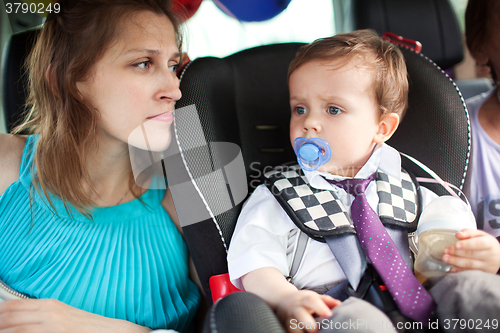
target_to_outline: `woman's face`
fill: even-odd
[[[175,103],[181,96],[178,79],[175,72],[180,60],[180,54],[176,44],[174,28],[167,16],[146,11],[127,16],[118,29],[119,34],[92,69],[88,80],[76,84],[82,94],[100,114],[98,121],[98,139],[109,145],[125,142],[137,148],[158,151],[164,150],[169,146],[171,138],[170,127],[173,120],[173,112]]]
[[[492,27],[492,31],[490,33],[490,38],[487,50],[487,56],[493,67],[497,76],[500,75],[500,17],[500,12],[494,16],[495,18],[494,23]],[[500,5],[497,5],[496,8],[500,9]]]
[[[489,33],[488,32],[489,37],[485,38],[484,44],[478,45],[477,50],[472,50],[472,54],[475,59],[479,65],[491,65],[498,77],[500,74],[500,5],[496,4],[494,7],[497,12],[492,14],[492,17],[489,18],[492,22]]]

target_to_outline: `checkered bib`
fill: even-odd
[[[324,242],[323,237],[348,233],[356,233],[353,225],[344,206],[334,191],[314,188],[310,185],[303,171],[299,165],[278,167],[265,174],[265,183],[298,228],[314,239]],[[378,170],[376,177],[377,192],[379,197],[378,213],[383,225],[394,225],[405,228],[410,232],[415,231],[417,226],[417,208],[418,196],[416,187],[409,174],[402,168],[401,181]]]

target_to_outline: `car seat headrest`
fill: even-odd
[[[423,46],[422,53],[431,59],[443,69],[451,67],[463,60],[463,43],[458,21],[452,6],[448,0],[364,0],[352,0],[353,29],[359,29],[372,28],[381,35],[386,32],[391,32],[404,37],[421,42]]]
[[[34,44],[39,33],[40,29],[33,29],[12,35],[10,40],[7,45],[2,65],[3,71],[3,89],[2,96],[5,120],[7,128],[7,132],[11,132],[14,126],[19,124],[23,115],[28,91],[28,82],[27,77],[24,73],[23,66],[26,59]]]

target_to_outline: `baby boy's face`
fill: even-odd
[[[373,82],[373,75],[358,59],[346,64],[337,60],[331,61],[314,60],[303,64],[291,74],[289,82],[291,113],[290,130],[290,137],[292,144],[297,137],[314,138],[321,138],[329,144],[331,149],[331,158],[329,162],[317,170],[352,178],[368,159],[376,144],[375,137],[379,130],[380,112],[376,100]]]

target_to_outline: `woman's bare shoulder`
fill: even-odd
[[[14,182],[19,179],[19,172],[23,150],[28,136],[7,134],[0,134],[0,195],[4,193],[7,188]]]

